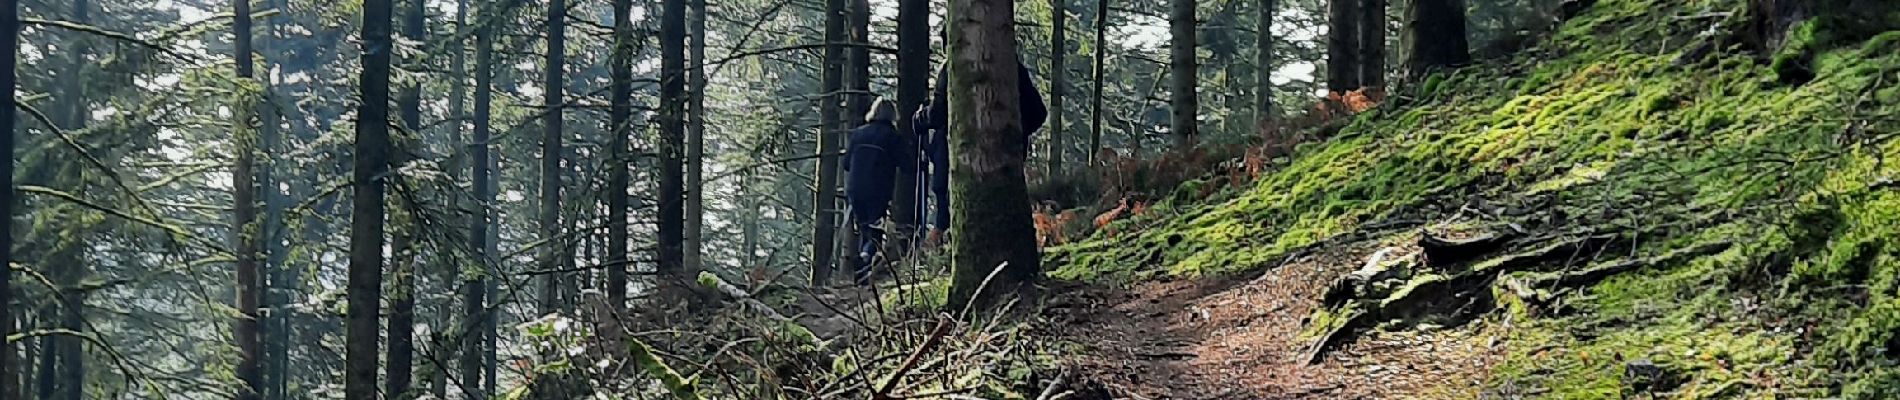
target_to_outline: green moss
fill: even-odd
[[[1394,216],[1456,209],[1470,196],[1508,202],[1550,198],[1549,208],[1567,210],[1570,226],[1649,231],[1632,242],[1636,256],[1655,255],[1716,240],[1735,243],[1723,253],[1639,269],[1584,288],[1548,290],[1577,314],[1533,318],[1532,305],[1497,295],[1514,324],[1505,345],[1514,349],[1558,349],[1536,354],[1511,354],[1493,381],[1516,381],[1548,390],[1546,398],[1613,398],[1627,395],[1617,357],[1654,359],[1685,379],[1675,397],[1773,397],[1786,388],[1828,388],[1805,397],[1893,397],[1900,354],[1900,246],[1900,191],[1869,188],[1900,173],[1900,144],[1842,145],[1849,121],[1867,121],[1866,132],[1900,132],[1900,124],[1879,116],[1900,104],[1900,30],[1866,34],[1824,21],[1800,24],[1767,66],[1746,54],[1721,51],[1692,66],[1675,66],[1676,47],[1656,47],[1688,34],[1674,16],[1746,9],[1743,0],[1604,0],[1558,29],[1544,49],[1505,63],[1480,65],[1428,77],[1411,104],[1355,119],[1331,140],[1302,144],[1286,164],[1237,192],[1198,200],[1201,181],[1181,186],[1169,198],[1167,212],[1049,251],[1051,277],[1080,280],[1136,280],[1159,276],[1223,275],[1274,265],[1288,254]],[[1342,323],[1349,310],[1314,314],[1308,332]],[[1820,329],[1810,337],[1799,336],[1781,321],[1813,321]],[[1774,84],[1806,70],[1801,86]],[[1781,388],[1763,387],[1761,379],[1773,379]]]

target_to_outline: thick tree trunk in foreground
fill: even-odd
[[[1400,42],[1405,54],[1404,67],[1410,77],[1421,77],[1435,69],[1463,65],[1471,62],[1465,28],[1464,2],[1460,0],[1409,0],[1406,9],[1406,16]]]
[[[1328,11],[1327,55],[1326,86],[1329,92],[1341,94],[1361,87],[1359,55],[1359,38],[1360,30],[1357,23],[1363,17],[1359,11],[1359,0],[1330,0]]]
[[[1192,0],[1172,0],[1172,9],[1170,18],[1171,36],[1171,53],[1172,131],[1175,149],[1184,151],[1194,147],[1197,134],[1198,99],[1197,95],[1198,67],[1196,56],[1196,2]]]
[[[1272,77],[1276,69],[1273,57],[1274,36],[1272,32],[1274,15],[1277,8],[1276,0],[1257,0],[1256,52],[1255,101],[1256,122],[1260,128],[1267,128],[1274,118]]]
[[[632,0],[613,0],[614,18],[614,37],[610,63],[610,149],[608,201],[608,236],[607,261],[610,266],[607,272],[606,290],[609,303],[618,314],[626,311],[627,289],[627,270],[629,266],[629,199],[628,190],[630,178],[629,164],[632,158],[629,141],[631,133],[632,107],[633,24],[630,18]]]
[[[0,156],[7,157],[8,161],[0,164],[0,179],[5,179],[5,185],[0,185],[0,220],[5,222],[5,229],[0,229],[0,260],[12,260],[13,237],[11,228],[16,200],[13,181],[16,119],[17,112],[0,112],[0,129],[4,129],[6,134],[0,136]],[[0,53],[4,53],[5,60],[0,60],[0,87],[10,91],[17,90],[16,74],[18,51],[19,17],[19,5],[17,0],[0,0]],[[13,342],[0,343],[0,400],[20,399],[21,388],[14,374],[19,370]],[[12,273],[10,269],[0,272],[0,305],[12,305]],[[11,306],[0,306],[0,334],[9,337],[15,332],[15,318]],[[17,105],[14,96],[0,96],[0,110],[14,110]]]
[[[812,272],[809,283],[813,286],[822,286],[829,282],[834,262],[837,209],[837,196],[839,160],[837,155],[840,146],[839,139],[846,127],[842,123],[840,104],[842,96],[845,50],[842,44],[846,39],[845,13],[848,0],[826,0],[825,48],[820,111],[821,125],[818,138],[819,161],[816,173],[815,214],[812,237]]]
[[[393,44],[391,40],[391,22],[392,6],[390,0],[365,0],[363,6],[361,97],[356,123],[355,159],[350,261],[347,288],[345,397],[350,400],[378,400],[377,375],[380,322],[378,313],[383,276],[383,249],[385,198],[384,176],[389,171],[391,143],[388,130],[390,67]]]
[[[241,383],[236,398],[240,400],[254,400],[259,398],[259,390],[263,387],[258,330],[260,290],[261,227],[256,224],[258,215],[256,207],[258,188],[256,162],[256,137],[249,130],[249,117],[256,108],[249,93],[242,93],[233,109],[238,117],[233,123],[233,138],[237,145],[236,164],[233,169],[234,229],[236,241],[236,304],[239,315],[234,322],[233,337],[240,357],[234,372]],[[237,80],[248,81],[253,79],[252,30],[251,6],[248,1],[234,1],[234,54]],[[77,3],[83,6],[84,0]]]
[[[1026,150],[1020,111],[1017,45],[1013,30],[1014,0],[953,0],[950,4],[949,55],[949,98],[951,122],[951,184],[953,275],[948,304],[954,312],[970,306],[981,309],[997,304],[1003,294],[1018,293],[1027,301],[1040,270],[1024,174]],[[1003,269],[985,286],[985,279],[999,268]]]

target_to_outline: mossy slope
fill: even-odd
[[[1506,305],[1477,323],[1511,324],[1513,353],[1494,381],[1499,386],[1538,388],[1539,397],[1604,398],[1645,390],[1675,397],[1900,397],[1900,184],[1900,28],[1900,10],[1885,31],[1816,35],[1823,25],[1800,26],[1788,45],[1810,53],[1812,79],[1783,80],[1774,59],[1729,43],[1747,16],[1744,0],[1602,0],[1520,56],[1430,77],[1379,110],[1360,115],[1336,137],[1299,148],[1297,155],[1244,190],[1198,201],[1177,196],[1120,230],[1050,250],[1051,275],[1057,279],[1114,280],[1228,274],[1270,267],[1296,250],[1378,227],[1482,219],[1534,229],[1633,232],[1627,256],[1653,255],[1713,241],[1734,243],[1723,252],[1639,269],[1562,295],[1562,313]],[[1634,387],[1618,360],[1648,359],[1664,367],[1673,380],[1665,387]]]

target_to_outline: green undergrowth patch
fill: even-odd
[[[1530,214],[1505,220],[1542,230],[1626,233],[1622,253],[1595,255],[1583,265],[1652,256],[1717,240],[1734,244],[1723,252],[1643,267],[1579,288],[1561,290],[1560,305],[1533,307],[1500,296],[1501,311],[1479,321],[1512,326],[1506,345],[1513,350],[1493,378],[1495,384],[1537,388],[1540,398],[1609,398],[1642,394],[1663,398],[1900,397],[1900,242],[1900,144],[1900,25],[1875,34],[1833,35],[1824,23],[1799,27],[1791,42],[1812,56],[1811,79],[1788,83],[1773,54],[1761,57],[1722,37],[1747,15],[1743,0],[1601,0],[1520,57],[1431,76],[1418,85],[1397,91],[1404,100],[1358,116],[1335,137],[1301,146],[1292,159],[1241,191],[1202,202],[1173,202],[1146,217],[1048,251],[1050,276],[1057,279],[1122,282],[1152,278],[1234,274],[1268,267],[1295,251],[1398,217],[1445,218],[1473,196],[1514,204],[1538,204]],[[1656,364],[1667,376],[1664,382],[1640,382],[1625,371],[1636,359]],[[1683,57],[1699,46],[1716,47],[1707,57]],[[1726,18],[1677,18],[1726,13]]]

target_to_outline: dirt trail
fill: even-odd
[[[1329,282],[1357,267],[1375,248],[1361,244],[1299,259],[1253,277],[1147,282],[1126,288],[1088,287],[1065,289],[1062,296],[1050,300],[1048,314],[1055,337],[1082,345],[1081,355],[1070,361],[1084,379],[1104,387],[1117,399],[1306,399],[1475,398],[1482,381],[1504,352],[1494,334],[1470,326],[1425,332],[1371,333],[1333,352],[1322,363],[1306,365],[1307,341],[1297,337]]]

